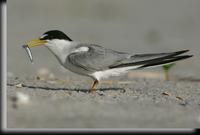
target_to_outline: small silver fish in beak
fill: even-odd
[[[22,46],[26,51],[30,59],[31,63],[33,63],[33,59],[32,54],[30,48],[33,47],[43,45],[47,43],[47,41],[46,40],[42,40],[39,38],[35,39],[34,39],[30,41],[25,45],[22,45]]]
[[[32,63],[33,63],[33,59],[31,51],[28,45],[22,45],[22,46],[26,51],[28,55],[31,62]]]

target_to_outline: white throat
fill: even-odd
[[[49,40],[48,43],[45,44],[46,47],[54,54],[61,64],[63,64],[64,63],[66,58],[70,51],[70,48],[73,46],[71,41],[56,39],[52,39],[54,40]]]

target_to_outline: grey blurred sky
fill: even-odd
[[[175,51],[185,49],[190,49],[191,53],[196,56],[190,60],[187,60],[176,65],[180,70],[181,74],[200,75],[199,69],[200,67],[199,57],[200,51],[200,0],[7,0],[7,15],[8,51],[7,62],[8,72],[12,72],[18,76],[22,75],[26,76],[35,74],[39,68],[46,67],[56,74],[62,74],[60,68],[59,64],[52,54],[44,47],[33,48],[32,51],[35,64],[30,64],[25,52],[20,46],[29,40],[38,37],[48,30],[57,29],[61,30],[74,40],[99,44],[105,47],[121,51],[125,51],[139,53],[164,52],[169,51]]]

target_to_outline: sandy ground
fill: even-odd
[[[7,124],[8,128],[196,128],[200,126],[200,84],[198,81],[184,80],[179,80],[165,81],[161,79],[151,78],[149,79],[130,77],[125,76],[117,79],[102,81],[98,88],[98,94],[88,93],[89,87],[91,83],[90,79],[82,80],[77,78],[73,78],[70,80],[44,79],[31,77],[24,79],[16,77],[8,78],[7,95]],[[20,92],[23,96],[17,96]]]

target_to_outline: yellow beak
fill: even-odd
[[[29,41],[27,45],[28,45],[29,48],[37,46],[43,45],[48,42],[46,40],[34,39],[30,41]]]

